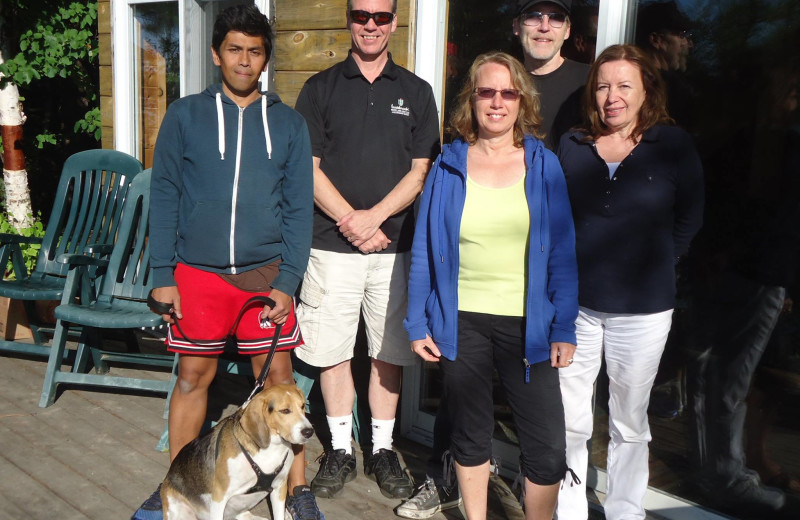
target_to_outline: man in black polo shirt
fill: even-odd
[[[365,472],[376,479],[384,495],[397,498],[410,496],[413,487],[392,448],[392,436],[403,366],[416,364],[402,322],[407,308],[407,276],[414,225],[411,206],[421,189],[432,160],[440,152],[438,115],[431,87],[412,73],[394,64],[388,51],[388,42],[397,25],[395,0],[349,0],[347,22],[353,43],[346,60],[310,78],[300,93],[296,108],[307,120],[312,142],[315,204],[314,231],[310,261],[302,286],[297,314],[306,345],[296,355],[305,362],[321,368],[321,388],[332,439],[332,449],[325,454],[311,488],[318,497],[334,497],[342,491],[345,482],[355,479],[356,462],[351,447],[352,414],[355,393],[350,364],[360,315],[364,316],[369,354],[372,359],[369,394],[372,423],[373,452],[365,457]]]

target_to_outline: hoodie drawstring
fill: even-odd
[[[222,106],[221,93],[217,92],[215,98],[216,96],[216,102],[218,125],[218,148],[220,155],[220,159],[224,161],[225,145],[225,132],[223,110]]]
[[[261,112],[267,151],[268,159],[271,159],[272,144],[267,120],[267,97],[262,94]]]
[[[226,148],[225,141],[225,129],[223,109],[221,93],[217,92],[215,97],[216,103],[218,127],[218,148],[221,160],[225,160],[225,152]],[[268,159],[271,159],[272,146],[267,119],[267,96],[262,95],[261,100],[261,112]]]

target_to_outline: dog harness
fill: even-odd
[[[248,452],[236,438],[236,440],[238,445],[256,475],[257,479],[256,483],[251,488],[244,492],[244,494],[250,494],[258,492],[266,492],[268,495],[272,490],[272,484],[277,475],[283,468],[289,453],[285,455],[283,460],[273,473],[266,474],[261,469]]]

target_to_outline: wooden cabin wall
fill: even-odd
[[[275,0],[276,41],[274,59],[275,87],[282,100],[290,106],[294,106],[299,91],[308,77],[344,59],[350,47],[350,34],[346,27],[346,0]],[[114,148],[114,129],[111,21],[111,0],[98,0],[100,99],[102,123],[102,148]],[[414,23],[417,0],[398,0],[398,26],[390,41],[389,49],[396,63],[413,71],[414,65]],[[116,59],[126,59],[123,54]]]
[[[275,78],[275,89],[285,103],[293,107],[300,90],[308,77],[345,59],[351,44],[350,34],[346,27],[346,0],[275,0],[276,41],[274,58]],[[413,71],[414,61],[414,25],[416,0],[398,0],[398,22],[397,29],[390,39],[389,49],[395,62]]]
[[[113,92],[111,29],[111,0],[99,0],[98,4],[99,70],[99,81],[102,134],[101,147],[109,149],[114,149],[114,125]]]

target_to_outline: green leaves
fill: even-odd
[[[75,133],[82,133],[93,134],[98,141],[102,138],[102,134],[101,113],[99,107],[95,107],[87,112],[83,119],[77,121],[74,126]]]
[[[35,136],[37,149],[43,149],[45,144],[53,144],[53,145],[57,144],[57,138],[55,134],[51,132],[44,132]]]
[[[39,20],[34,27],[22,33],[19,42],[20,52],[5,64],[0,66],[0,70],[18,85],[26,85],[43,76],[52,78],[57,76],[65,78],[74,76],[81,84],[90,82],[79,61],[96,62],[98,50],[96,30],[97,14],[97,2],[86,5],[74,1],[68,7],[62,7],[48,19]]]
[[[73,127],[75,133],[84,132],[99,140],[100,132],[99,107],[95,106],[98,101],[98,89],[96,71],[98,58],[97,15],[97,2],[82,3],[65,1],[63,6],[43,12],[31,27],[20,34],[18,43],[20,52],[0,65],[0,73],[6,76],[2,81],[12,81],[20,87],[25,87],[45,78],[63,78],[75,84],[89,109],[83,119],[77,121]],[[40,135],[35,136],[36,146],[41,149],[48,144],[55,144],[61,136],[45,129]],[[64,130],[56,129],[59,134]]]
[[[31,227],[21,229],[17,230],[10,224],[4,211],[0,213],[0,233],[5,233],[19,235],[26,237],[31,237],[44,238],[45,231],[40,212],[33,219],[33,223]],[[41,243],[21,243],[20,246],[28,275],[32,272],[36,264],[37,258],[41,247]],[[5,268],[6,279],[14,279],[13,268],[10,261]]]

